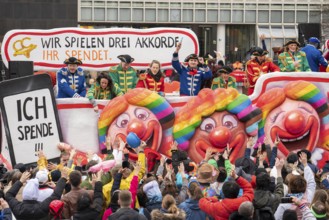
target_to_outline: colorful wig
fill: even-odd
[[[264,138],[264,127],[266,119],[269,113],[274,109],[279,106],[285,101],[286,97],[294,100],[307,102],[309,104],[315,109],[319,116],[321,125],[320,130],[321,133],[319,142],[322,147],[328,150],[329,138],[329,110],[325,95],[313,84],[306,81],[299,80],[288,83],[284,88],[273,88],[261,95],[257,102],[256,106],[260,108],[263,113],[262,120],[259,124],[259,141],[263,142]]]
[[[215,90],[207,89],[202,89],[197,96],[194,97],[181,108],[177,114],[173,129],[173,135],[178,144],[178,147],[182,150],[187,150],[189,146],[189,141],[193,136],[196,129],[200,126],[203,117],[211,116],[215,112],[226,111],[236,115],[238,119],[246,124],[246,133],[251,136],[257,136],[258,123],[261,118],[261,113],[260,109],[253,107],[251,101],[248,96],[239,93],[236,89],[230,88],[227,89],[219,88]]]
[[[125,95],[117,97],[110,101],[107,106],[103,109],[98,122],[98,126],[100,149],[102,150],[106,148],[104,144],[106,140],[106,134],[109,127],[116,118],[121,114],[128,109],[129,105],[144,107],[150,110],[156,117],[161,125],[163,129],[167,129],[171,127],[174,121],[175,115],[174,111],[171,105],[161,96],[156,93],[146,89],[142,88],[137,88],[127,92]]]

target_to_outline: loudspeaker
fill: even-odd
[[[318,23],[300,23],[302,24],[298,24],[298,33],[299,31],[298,40],[304,47],[310,37],[317,37],[321,42],[321,25]]]
[[[33,61],[9,61],[9,77],[10,79],[33,75]]]

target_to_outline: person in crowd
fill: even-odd
[[[253,203],[249,201],[246,201],[240,204],[238,211],[233,212],[230,216],[229,220],[253,220],[254,218],[254,208]]]
[[[300,50],[300,43],[295,40],[289,40],[285,45],[284,52],[278,55],[278,61],[281,72],[307,72],[311,71],[305,52],[301,51]]]
[[[314,175],[311,169],[308,165],[307,161],[307,157],[306,153],[302,152],[299,157],[299,161],[303,164],[304,168],[304,177],[300,175],[293,175],[289,178],[288,182],[289,192],[288,197],[295,197],[300,200],[305,200],[305,203],[308,204],[312,202],[314,196],[316,185]],[[277,220],[281,220],[283,215],[284,211],[288,209],[297,209],[290,203],[281,203],[278,207],[275,213],[275,219]],[[297,211],[298,216],[298,220],[302,218],[302,213]]]
[[[229,181],[225,182],[222,188],[223,193],[225,198],[220,200],[214,197],[209,197],[200,199],[199,204],[200,208],[207,214],[216,219],[228,219],[233,212],[238,210],[242,202],[248,201],[252,201],[254,198],[254,193],[251,184],[246,180],[242,177],[236,174],[235,170],[232,170],[230,176],[236,181]],[[240,197],[238,197],[240,189],[241,186],[244,194]]]
[[[37,199],[37,201],[41,202],[45,200],[47,198],[52,194],[54,190],[50,187],[52,186],[54,187],[56,185],[52,185],[50,186],[51,182],[48,181],[48,171],[45,169],[41,170],[39,170],[36,174],[36,179],[38,180],[39,184],[39,195]]]
[[[183,202],[178,206],[179,208],[185,211],[186,215],[186,220],[206,220],[206,216],[205,212],[202,211],[199,206],[199,200],[204,197],[203,196],[201,189],[199,186],[198,182],[194,181],[193,181],[189,183],[188,187],[188,191],[187,191],[189,198]]]
[[[78,201],[77,204],[77,211],[73,216],[73,220],[93,220],[97,219],[100,214],[102,210],[103,201],[102,190],[102,183],[101,181],[102,171],[100,171],[96,174],[93,174],[92,183],[93,181],[94,189],[94,196],[93,201],[91,198],[89,194],[90,193],[84,192],[79,195]]]
[[[86,95],[86,87],[85,78],[83,70],[83,69],[78,66],[82,64],[81,60],[78,59],[74,57],[71,57],[67,59],[63,62],[68,66],[60,69],[57,73],[57,87],[58,91],[57,98],[76,98],[85,97]]]
[[[178,56],[178,54],[182,46],[182,42],[179,42],[173,55],[172,61],[172,65],[175,70],[177,71],[180,76],[180,95],[183,96],[194,96],[198,94],[201,89],[201,86],[204,80],[207,80],[212,78],[212,73],[210,69],[207,65],[203,64],[203,68],[198,68],[198,56],[195,54],[191,54],[185,58],[184,62],[189,63],[187,67],[183,66],[179,61]]]
[[[165,220],[169,219],[176,220],[182,220],[186,219],[186,214],[184,211],[177,207],[175,198],[171,195],[166,195],[163,199],[162,203],[162,207],[160,210],[158,209],[152,211],[151,214],[152,220]]]
[[[49,208],[49,212],[51,219],[52,220],[61,220],[62,218],[62,213],[64,206],[64,205],[63,201],[59,200],[54,200],[50,203]]]
[[[2,198],[0,198],[1,214],[0,214],[2,218],[0,219],[3,220],[12,220],[13,218],[12,219],[12,214],[11,209],[10,209],[8,204],[6,200]]]
[[[153,60],[150,65],[150,66],[146,71],[146,72],[139,75],[139,79],[137,83],[136,88],[145,88],[158,93],[163,96],[164,96],[164,80],[165,76],[162,72],[160,68],[161,68],[161,65],[159,61],[155,60]]]
[[[71,218],[75,213],[77,210],[78,204],[78,200],[80,195],[86,192],[89,194],[90,198],[93,198],[93,191],[89,190],[84,190],[80,188],[81,180],[82,182],[82,177],[81,172],[74,170],[76,171],[72,171],[69,175],[69,180],[71,187],[71,191],[67,193],[63,196],[61,200],[64,202],[63,217],[67,219]]]
[[[109,75],[112,79],[115,87],[118,87],[124,93],[128,92],[127,91],[136,87],[137,79],[137,71],[133,68],[131,67],[131,63],[135,60],[129,55],[125,54],[123,55],[119,55],[117,58],[121,61],[118,65],[111,68],[110,67]]]
[[[92,104],[95,112],[98,113],[99,109],[95,99],[106,100],[110,100],[116,97],[117,96],[123,95],[123,93],[119,87],[115,85],[112,80],[108,75],[106,72],[101,72],[99,76],[96,78],[96,82],[93,84],[91,86],[87,93],[87,97]]]
[[[232,76],[230,76],[230,72],[231,74],[233,70],[228,66],[224,66],[218,70],[216,74],[216,77],[212,80],[211,89],[214,90],[218,88],[236,88],[236,79]]]
[[[266,56],[269,52],[259,47],[256,47],[251,50],[251,58],[246,64],[246,72],[248,83],[248,95],[250,95],[253,93],[255,85],[260,76],[267,73],[274,72],[278,72],[280,71],[279,67],[274,64],[270,58],[266,57]]]
[[[121,190],[119,194],[119,199],[118,201],[120,205],[120,209],[119,209],[107,219],[112,220],[121,220],[130,219],[143,220],[147,220],[147,219],[144,215],[140,214],[136,211],[130,207],[132,202],[132,193],[127,190]]]
[[[310,69],[314,72],[319,72],[319,69],[320,65],[321,65],[326,68],[328,67],[328,63],[327,62],[322,55],[321,51],[318,49],[320,45],[320,41],[319,39],[315,37],[311,37],[308,41],[308,44],[303,48],[300,50],[306,53],[306,57],[309,64]]]
[[[38,189],[39,184],[37,179],[32,179],[28,180],[31,176],[31,172],[24,172],[21,177],[19,181],[15,182],[15,183],[7,193],[5,197],[14,215],[17,220],[23,220],[30,219],[39,220],[47,218],[49,214],[49,205],[53,200],[60,199],[62,195],[66,182],[68,178],[68,170],[64,169],[62,172],[62,178],[58,182],[54,190],[53,194],[42,202],[37,202],[38,194],[39,190]],[[17,193],[21,187],[27,180],[27,183],[23,191],[23,202],[18,201],[15,197]]]

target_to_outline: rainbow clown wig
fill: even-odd
[[[248,96],[239,93],[236,89],[230,88],[227,89],[219,88],[215,90],[206,89],[201,90],[198,95],[194,97],[185,105],[177,113],[173,129],[174,139],[178,142],[178,147],[182,150],[187,150],[189,146],[189,141],[193,136],[196,129],[200,126],[203,117],[211,116],[214,112],[227,111],[237,116],[238,119],[246,125],[245,127],[246,133],[250,136],[256,136],[258,129],[258,123],[261,119],[261,110],[253,106],[251,101]]]
[[[175,115],[174,111],[171,105],[167,101],[166,99],[154,92],[147,89],[141,88],[137,88],[127,92],[125,95],[117,97],[110,101],[106,107],[103,110],[100,116],[98,123],[99,141],[101,150],[106,149],[105,143],[107,131],[109,127],[119,115],[128,109],[129,105],[144,107],[151,111],[156,117],[164,130],[172,127],[174,121]]]
[[[300,80],[298,81],[289,82],[284,88],[275,88],[271,89],[262,95],[258,100],[256,106],[260,108],[263,113],[262,120],[259,124],[259,141],[263,141],[265,133],[264,132],[264,128],[267,116],[274,109],[282,104],[285,100],[287,98],[298,101],[303,101],[308,103],[315,109],[319,116],[320,122],[320,128],[319,145],[325,149],[329,150],[329,110],[325,95],[313,84],[309,82]]]

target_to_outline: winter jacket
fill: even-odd
[[[200,199],[199,204],[200,208],[207,214],[214,218],[216,220],[225,220],[229,219],[230,214],[238,210],[238,209],[241,204],[242,203],[246,201],[252,201],[254,198],[254,194],[252,186],[248,181],[241,177],[238,177],[236,181],[239,186],[241,187],[243,191],[243,195],[241,197],[232,199],[230,198],[226,198],[219,201],[218,200],[218,199],[214,197],[204,198]]]
[[[186,220],[205,220],[206,218],[206,213],[201,210],[199,206],[199,201],[190,199],[187,199],[187,200],[179,205],[179,209],[180,208],[185,211],[186,215]]]
[[[281,198],[284,196],[283,181],[282,177],[278,177],[275,191],[273,195],[272,194],[270,191],[264,190],[258,190],[256,189],[254,193],[254,198],[253,202],[255,209],[259,209],[264,207],[268,205],[269,204],[274,214],[281,201]]]
[[[113,214],[107,219],[112,220],[125,220],[129,219],[136,220],[147,220],[147,218],[143,215],[140,214],[136,211],[130,208],[120,208]]]
[[[12,212],[17,220],[23,219],[21,220],[31,219],[35,220],[48,219],[49,213],[49,205],[51,201],[60,199],[64,189],[66,183],[66,179],[62,178],[58,181],[56,188],[54,190],[53,194],[42,202],[39,202],[35,200],[24,200],[20,203],[15,197],[22,185],[21,181],[16,181],[12,187],[6,194],[6,199]]]
[[[114,181],[112,180],[111,182],[103,186],[103,195],[105,199],[106,205],[106,207],[108,207],[111,199],[111,195],[110,194],[112,187]],[[129,190],[134,173],[132,172],[126,179],[122,179],[120,185],[120,190]],[[138,162],[140,162],[142,167],[139,174],[138,175],[138,180],[139,180],[144,176],[145,170],[145,154],[143,153],[139,153],[138,156]]]
[[[325,67],[329,66],[328,65],[327,61],[324,58],[319,50],[312,45],[310,43],[300,50],[306,53],[306,57],[309,64],[310,69],[314,72],[319,72],[319,68],[320,64]]]
[[[73,220],[96,220],[102,210],[103,201],[102,190],[102,182],[98,181],[99,182],[96,182],[94,190],[94,197],[93,201],[92,206],[87,208],[87,209],[77,212],[73,217]]]
[[[179,210],[175,213],[168,213],[167,210],[166,210],[162,208],[162,209],[159,210],[159,209],[152,211],[151,215],[152,219],[153,220],[185,220],[186,218],[186,213],[181,209],[177,209]]]

